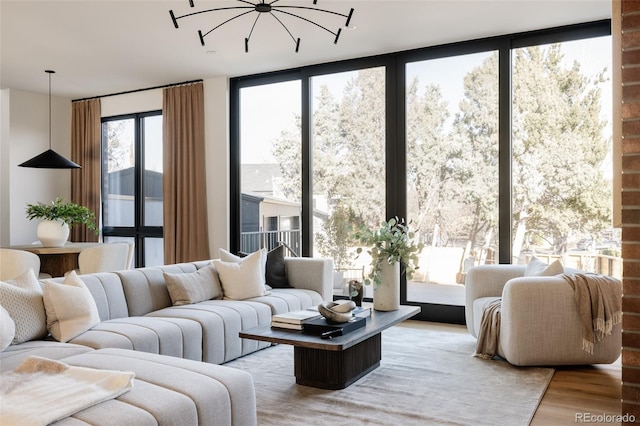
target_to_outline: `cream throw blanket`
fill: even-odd
[[[501,304],[501,299],[496,299],[484,305],[480,328],[476,345],[476,349],[473,356],[488,360],[497,355],[500,329],[500,322],[501,316],[500,312]]]
[[[0,382],[0,425],[46,425],[69,416],[91,406],[117,397],[133,388],[134,373],[70,366],[61,362],[35,356],[31,356],[14,370],[2,374]]]
[[[588,353],[593,354],[595,343],[602,340],[606,336],[611,334],[613,326],[619,324],[622,319],[622,285],[620,280],[609,276],[590,274],[565,274],[561,276],[573,287],[578,311],[583,323],[582,334],[582,349]]]

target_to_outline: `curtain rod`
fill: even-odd
[[[201,79],[196,80],[192,80],[179,83],[175,83],[146,88],[132,90],[114,93],[77,99],[72,100],[72,102],[77,102],[106,97],[121,95],[134,93],[151,90],[164,88],[177,86],[191,84],[200,82],[204,81]]]

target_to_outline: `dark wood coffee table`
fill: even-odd
[[[294,346],[294,369],[297,384],[325,389],[341,389],[345,388],[379,366],[381,358],[381,332],[386,329],[419,313],[421,308],[414,306],[402,306],[396,311],[383,312],[373,310],[371,316],[367,320],[366,326],[347,334],[329,339],[322,339],[317,336],[299,331],[276,329],[269,326],[256,327],[242,331],[238,334],[242,338],[292,345]]]

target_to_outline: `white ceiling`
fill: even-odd
[[[411,0],[319,0],[316,6],[346,15],[352,6],[355,10],[351,24],[355,29],[343,30],[338,45],[333,44],[334,36],[304,21],[283,19],[295,37],[301,37],[300,53],[294,53],[294,42],[275,20],[261,18],[252,35],[249,54],[244,52],[244,43],[257,12],[233,21],[205,37],[206,46],[200,46],[197,30],[207,31],[231,16],[226,12],[213,12],[179,20],[180,29],[175,29],[169,15],[170,8],[178,16],[205,9],[243,5],[234,0],[195,0],[195,8],[190,8],[188,0],[165,1],[157,0],[126,1],[122,0],[0,0],[0,87],[47,93],[49,80],[44,70],[53,68],[52,94],[74,99],[219,76],[239,76],[319,63],[505,34],[610,18],[611,0]],[[345,22],[342,17],[326,14],[304,14],[335,31]],[[279,0],[279,4],[313,7],[313,0]]]

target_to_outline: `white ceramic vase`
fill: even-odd
[[[39,223],[37,227],[37,236],[43,247],[60,247],[64,246],[69,236],[69,228],[68,224],[59,219],[57,220],[44,220]]]
[[[400,263],[396,261],[393,265],[386,262],[382,262],[381,275],[381,283],[376,287],[374,286],[373,302],[375,310],[382,311],[391,311],[398,310],[400,306]]]

